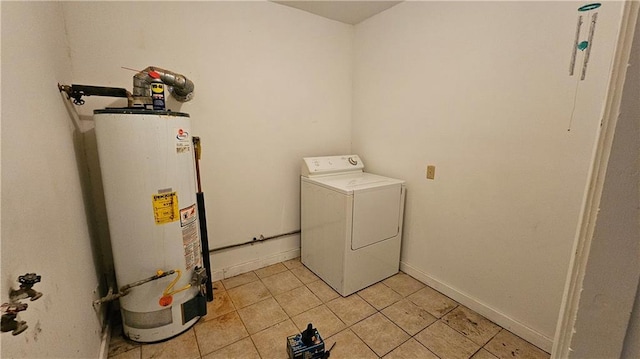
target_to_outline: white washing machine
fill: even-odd
[[[358,155],[311,157],[303,159],[301,175],[301,262],[321,278],[341,295],[346,296],[393,275],[399,271],[399,263],[402,233],[405,193],[405,181],[363,172],[364,166]]]

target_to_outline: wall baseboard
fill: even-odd
[[[544,350],[550,353],[554,340],[532,329],[503,313],[454,288],[434,278],[414,267],[402,261],[399,266],[402,271],[447,296],[517,335]]]
[[[216,281],[228,278],[245,273],[271,265],[295,258],[300,256],[300,248],[296,248],[265,257],[260,258],[236,265],[212,271],[212,281]]]
[[[534,330],[503,313],[483,303],[461,291],[441,282],[418,269],[404,262],[400,262],[400,269],[407,274],[446,295],[461,304],[476,312],[506,329],[544,350],[550,353],[553,343],[552,339]],[[212,274],[212,280],[216,281],[228,278],[288,260],[296,258],[300,256],[300,248],[296,248],[236,265],[216,270]]]

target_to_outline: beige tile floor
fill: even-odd
[[[330,358],[377,358],[506,359],[526,358],[530,359],[549,358],[549,354],[536,347],[476,313],[407,275],[400,273],[349,296],[342,297],[305,267],[297,258],[214,283],[214,301],[208,304],[208,314],[189,330],[170,340],[153,344],[138,344],[122,337],[120,326],[114,326],[108,358],[117,359],[177,358],[192,359],[242,358],[287,359],[286,337],[298,333],[311,323],[319,330],[327,348],[336,343]]]

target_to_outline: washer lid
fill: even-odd
[[[303,177],[303,180],[316,183],[328,188],[336,190],[346,194],[351,194],[355,191],[362,191],[371,190],[380,187],[398,185],[404,184],[405,181],[373,174],[364,172],[356,172],[358,173],[340,174],[327,176],[307,178]]]

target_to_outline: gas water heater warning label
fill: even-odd
[[[195,221],[197,217],[196,206],[195,204],[192,205],[186,208],[181,209],[180,212],[180,216],[181,226],[183,227]]]
[[[154,194],[152,197],[153,208],[155,221],[156,224],[161,224],[170,223],[179,220],[178,200],[176,192],[166,192],[168,193]]]
[[[182,229],[183,244],[185,260],[185,268],[190,269],[196,266],[201,266],[200,246],[200,242],[198,234],[196,205],[194,204],[180,210],[180,221]]]

